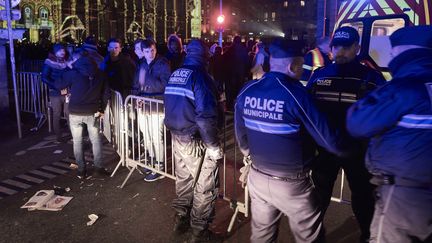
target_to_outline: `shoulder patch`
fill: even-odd
[[[183,68],[180,68],[173,72],[169,79],[168,83],[171,84],[176,84],[185,85],[193,72],[192,70]]]

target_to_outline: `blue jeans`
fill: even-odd
[[[78,170],[82,171],[86,169],[86,164],[84,160],[83,141],[83,131],[86,126],[92,146],[93,153],[94,159],[94,167],[102,167],[102,155],[101,138],[99,133],[98,120],[96,125],[95,122],[96,118],[92,115],[77,115],[69,114],[70,129],[72,134],[73,140],[73,145],[74,155],[77,163],[79,167]]]

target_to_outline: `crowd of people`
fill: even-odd
[[[304,55],[302,42],[276,37],[268,46],[261,42],[244,45],[239,36],[234,37],[232,44],[225,48],[215,45],[210,48],[203,41],[195,39],[184,45],[179,37],[174,34],[167,39],[167,54],[160,55],[155,41],[150,38],[137,40],[134,44],[134,57],[122,51],[122,41],[114,38],[108,41],[106,57],[99,55],[95,38],[88,37],[83,45],[70,53],[60,44],[54,45],[52,54],[45,61],[42,79],[50,88],[50,98],[54,111],[54,128],[58,141],[62,142],[58,120],[61,107],[66,104],[79,177],[85,179],[89,174],[83,157],[82,144],[83,129],[87,129],[93,147],[94,165],[98,174],[108,175],[109,171],[104,168],[97,125],[109,98],[109,89],[117,91],[125,98],[131,94],[139,96],[161,96],[164,101],[164,124],[171,134],[176,176],[176,197],[172,204],[175,211],[175,235],[190,231],[190,242],[207,242],[216,239],[208,227],[215,215],[215,203],[218,193],[218,164],[224,153],[218,136],[224,111],[233,111],[236,139],[244,158],[245,167],[242,171],[250,192],[252,213],[251,242],[276,242],[280,218],[286,214],[296,242],[325,242],[323,219],[331,197],[334,184],[341,167],[346,173],[352,195],[352,209],[361,230],[360,242],[430,242],[432,236],[431,151],[428,147],[432,140],[432,97],[431,72],[432,28],[423,26],[402,28],[390,37],[394,57],[389,66],[394,79],[387,83],[381,73],[360,63],[358,58],[360,37],[356,29],[347,26],[337,29],[332,37],[318,39],[316,48]],[[146,173],[145,180],[150,182],[163,178],[159,173]],[[161,161],[157,160],[153,166],[163,170]]]

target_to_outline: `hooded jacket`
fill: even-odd
[[[96,45],[88,43],[83,43],[82,48],[83,49],[88,52],[88,56],[92,58],[97,64],[98,65],[99,65],[104,61],[104,57],[101,55],[99,53]]]
[[[385,174],[421,183],[432,185],[432,151],[431,147],[432,141],[432,49],[418,48],[403,52],[397,56],[390,62],[389,67],[393,75],[393,79],[383,86],[372,92],[352,106],[349,110],[347,118],[347,129],[352,136],[371,138],[366,157],[366,164],[371,174]]]
[[[165,124],[172,134],[181,135],[199,136],[207,146],[214,148],[219,146],[218,129],[218,118],[219,114],[217,100],[217,90],[211,77],[207,72],[205,66],[206,62],[204,56],[192,55],[188,53],[183,66],[172,73],[165,90]]]
[[[166,58],[169,62],[171,71],[174,71],[182,66],[185,58],[186,53],[183,51],[183,47],[181,39],[177,36],[177,35],[173,34],[168,37],[167,45],[168,51],[166,55],[165,56]],[[177,42],[179,46],[179,52],[170,48],[170,43],[172,42]]]
[[[52,96],[60,96],[61,94],[61,90],[56,87],[56,83],[60,79],[62,74],[66,69],[67,66],[65,60],[60,60],[54,55],[50,53],[47,59],[45,60],[43,68],[41,78],[42,76],[42,82],[43,82],[48,85],[49,89],[49,95]]]
[[[109,90],[104,73],[98,69],[96,62],[91,57],[86,56],[79,58],[73,65],[71,70],[65,71],[57,85],[59,89],[70,87],[70,91],[71,95],[69,105],[69,110],[70,114],[81,115],[92,115],[99,111],[103,112],[109,98]]]

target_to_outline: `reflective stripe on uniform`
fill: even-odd
[[[192,100],[196,100],[195,99],[194,95],[192,91],[185,88],[175,87],[166,87],[165,90],[165,94],[176,95],[186,97]]]
[[[321,100],[331,101],[335,102],[354,103],[357,101],[357,95],[353,93],[340,92],[324,91],[317,91],[315,94],[315,98]]]
[[[304,68],[302,69],[311,70],[313,69],[313,67],[305,64],[304,63],[302,67]]]
[[[313,70],[314,70],[320,67],[324,66],[324,60],[321,53],[320,52],[318,48],[314,48],[316,49],[311,50],[313,62]]]
[[[429,129],[432,129],[432,115],[421,115],[409,114],[402,117],[402,119],[396,124],[399,126],[407,128]]]
[[[243,117],[245,121],[245,126],[250,129],[253,130],[265,133],[276,134],[290,134],[298,132],[300,128],[300,125],[295,124],[279,123],[270,123],[256,120],[250,119]]]

